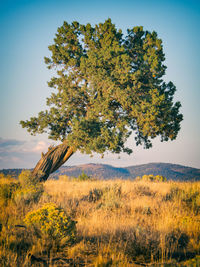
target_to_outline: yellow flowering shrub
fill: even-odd
[[[66,242],[73,241],[75,237],[76,231],[76,222],[71,219],[65,212],[62,208],[58,207],[53,203],[50,203],[46,204],[37,210],[28,213],[25,218],[24,221],[28,226],[32,226],[40,232],[41,236],[48,236],[50,239],[55,240],[60,240],[64,238]]]
[[[18,177],[20,183],[22,187],[25,187],[35,184],[35,182],[32,177],[31,172],[30,170],[23,170]]]
[[[142,180],[152,182],[166,182],[167,180],[167,178],[161,175],[155,175],[149,174],[151,175],[143,175],[142,177],[138,177],[135,179],[140,180]]]

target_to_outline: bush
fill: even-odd
[[[34,185],[31,186],[17,189],[14,196],[15,203],[18,205],[18,204],[27,205],[33,203],[37,203],[39,200],[44,191],[43,186],[41,185],[32,186]]]
[[[195,213],[196,215],[200,213],[200,194],[198,188],[195,187],[195,185],[184,189],[180,188],[176,186],[172,186],[169,193],[166,196],[166,200],[180,201],[185,204],[186,208],[187,207]]]
[[[25,218],[24,221],[28,226],[32,226],[39,235],[41,238],[46,237],[50,239],[50,240],[59,241],[64,238],[66,243],[72,242],[74,240],[76,231],[76,222],[71,219],[65,212],[62,208],[57,207],[55,204],[51,203],[47,204],[46,204],[41,208],[37,210],[28,213]]]
[[[114,210],[120,208],[123,204],[121,198],[121,186],[117,184],[112,185],[114,186],[109,186],[103,189],[102,192],[101,200],[102,200],[100,204],[99,203],[99,207],[104,208],[108,210]]]
[[[15,192],[19,187],[19,183],[18,183],[14,181],[7,180],[6,182],[0,183],[0,200],[5,204],[3,205],[7,205],[8,200],[11,200],[12,199]]]
[[[135,179],[140,180],[141,180],[153,182],[163,182],[167,181],[167,178],[161,175],[155,175],[155,176],[151,174],[149,175],[143,175],[142,177],[138,177]]]
[[[89,176],[84,172],[82,172],[82,174],[78,176],[77,180],[78,179],[80,181],[86,181],[91,180],[91,177]]]
[[[3,180],[11,180],[9,181],[14,180],[14,179],[15,178],[10,175],[9,174],[5,175],[2,173],[0,173],[0,182],[1,184]]]
[[[102,189],[98,189],[94,188],[93,190],[90,190],[88,195],[84,196],[81,200],[90,202],[94,202],[94,203],[99,200],[100,200],[103,194],[103,190]]]
[[[19,176],[18,178],[20,183],[22,187],[26,187],[38,184],[39,183],[36,176],[36,178],[33,178],[33,177],[30,170],[23,170]]]
[[[16,204],[20,204],[25,205],[29,204],[33,202],[34,203],[38,202],[43,192],[44,192],[43,185],[36,180],[38,179],[33,179],[32,174],[31,176],[31,171],[27,170],[24,171],[23,170],[19,176],[20,188],[15,192],[14,199]]]

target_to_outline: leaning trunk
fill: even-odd
[[[73,153],[73,149],[65,143],[64,143],[51,148],[50,147],[46,154],[42,154],[42,156],[32,172],[33,178],[34,179],[36,179],[40,181],[46,181],[51,173],[55,172],[56,170],[68,160]]]

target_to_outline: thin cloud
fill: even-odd
[[[47,150],[49,146],[49,144],[47,142],[43,141],[39,141],[36,145],[36,146],[32,148],[32,151],[37,153],[38,152],[42,152]]]
[[[24,141],[12,139],[6,139],[0,138],[0,169],[7,168],[32,168],[40,158],[40,153],[43,152],[45,153],[48,149],[48,148],[51,143],[47,141],[38,140]]]
[[[9,148],[15,146],[20,146],[24,144],[25,142],[26,141],[22,141],[13,139],[6,139],[0,138],[0,149],[3,148]]]

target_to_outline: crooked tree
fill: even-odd
[[[156,32],[143,31],[143,27],[136,27],[127,30],[127,36],[123,35],[121,30],[116,29],[115,25],[109,19],[93,27],[89,24],[83,26],[77,22],[69,24],[65,22],[57,31],[53,44],[49,46],[51,57],[44,60],[49,69],[56,68],[57,74],[48,82],[48,86],[55,89],[47,100],[48,109],[39,113],[37,117],[33,117],[28,120],[19,122],[32,134],[47,132],[50,139],[60,140],[61,144],[49,149],[49,151],[41,157],[32,174],[41,181],[47,180],[48,176],[68,160],[70,156],[78,150],[88,154],[95,152],[103,154],[106,150],[115,153],[125,152],[129,154],[133,151],[125,145],[127,139],[133,131],[136,145],[143,145],[145,149],[152,146],[151,140],[157,136],[161,136],[161,141],[166,141],[176,139],[183,116],[179,111],[181,103],[172,101],[176,88],[172,82],[166,83],[163,79],[166,69],[164,64],[165,56],[163,52],[162,41],[157,36]]]

